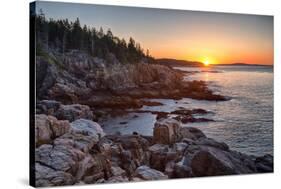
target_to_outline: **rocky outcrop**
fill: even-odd
[[[38,147],[35,152],[36,170],[36,186],[43,186],[54,185],[73,184],[79,181],[81,181],[88,183],[92,183],[105,177],[109,177],[111,171],[110,170],[109,161],[108,163],[101,153],[93,155],[90,153],[94,146],[104,134],[101,128],[97,123],[87,120],[80,119],[71,123],[71,127],[68,132],[56,138],[49,144],[44,144]],[[51,174],[44,174],[44,172],[48,172],[49,170]],[[58,176],[58,178],[54,177]]]
[[[58,171],[54,169],[40,164],[41,163],[36,163],[35,168],[36,182],[36,186],[56,186],[71,185],[75,183],[75,180],[71,174],[62,171]]]
[[[99,124],[90,120],[82,119],[78,119],[68,124],[68,129],[64,130],[54,130],[56,134],[53,133],[52,127],[57,127],[60,123],[69,121],[56,120],[54,117],[45,115],[37,115],[42,139],[38,141],[45,141],[37,145],[35,158],[36,162],[36,186],[51,186],[66,185],[86,183],[109,183],[135,181],[168,179],[169,178],[182,178],[208,176],[258,173],[273,172],[273,158],[270,154],[260,157],[249,156],[229,149],[228,145],[207,137],[203,132],[196,128],[188,127],[182,127],[179,122],[173,119],[165,118],[159,119],[155,124],[154,133],[153,137],[142,136],[135,133],[131,135],[105,135]]]
[[[36,105],[36,113],[41,114],[45,114],[54,116],[58,119],[63,120],[67,120],[71,122],[77,119],[83,118],[86,119],[92,120],[95,118],[92,111],[89,106],[85,105],[77,104],[73,104],[65,105],[58,101],[52,100],[41,100],[43,101],[38,101]]]
[[[93,136],[97,141],[106,134],[103,131],[103,130],[99,124],[90,120],[84,119],[79,119],[72,122],[71,123],[71,132],[74,133],[83,134],[89,136]]]
[[[166,144],[171,144],[176,142],[177,140],[178,142],[180,132],[179,131],[180,128],[178,122],[172,119],[159,119],[155,124],[154,130],[153,133],[153,139],[155,143]]]
[[[36,66],[37,76],[36,80],[37,94],[37,100],[56,100],[65,104],[85,104],[97,108],[138,108],[147,104],[141,100],[147,98],[167,98],[178,99],[186,97],[202,100],[228,100],[221,95],[215,94],[209,89],[204,81],[183,81],[183,73],[166,66],[155,64],[138,63],[134,64],[122,64],[114,58],[114,54],[110,60],[105,60],[93,57],[83,52],[77,51],[68,52],[63,55],[51,49],[43,55],[37,57]],[[78,115],[81,118],[91,119],[91,115],[84,112],[87,111],[84,107],[71,105],[72,106],[61,107],[60,115],[62,119],[73,121],[73,117]]]
[[[68,132],[70,128],[70,125],[68,121],[64,120],[63,121],[59,120],[52,116],[48,116],[43,114],[40,114],[35,116],[35,136],[36,146],[40,146],[42,144],[47,144],[51,142],[52,142],[52,140]]]

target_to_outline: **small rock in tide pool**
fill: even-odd
[[[125,121],[124,122],[120,122],[118,123],[123,125],[129,123]]]
[[[163,118],[167,118],[168,117],[168,113],[166,112],[157,112],[156,120],[162,119]]]
[[[138,118],[139,116],[138,115],[134,115],[133,118]]]

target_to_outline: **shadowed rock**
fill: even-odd
[[[168,179],[168,176],[159,171],[158,171],[154,169],[149,168],[148,166],[141,166],[137,168],[134,174],[135,177],[138,177],[144,180],[157,180]]]
[[[35,174],[36,186],[39,187],[61,186],[64,185],[71,185],[75,183],[75,180],[71,174],[62,171],[58,171],[43,165],[36,163],[35,168],[36,173]]]

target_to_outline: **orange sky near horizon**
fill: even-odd
[[[182,60],[197,61],[203,62],[208,60],[210,64],[227,64],[236,63],[259,64],[272,65],[274,61],[273,37],[266,40],[258,34],[254,33],[250,34],[246,33],[243,35],[238,35],[236,36],[231,33],[227,33],[227,31],[223,31],[217,32],[211,28],[207,30],[203,27],[197,27],[196,29],[201,31],[194,34],[188,33],[186,38],[185,34],[178,35],[178,39],[168,39],[163,42],[161,46],[155,45],[155,41],[148,43],[149,48],[150,46],[150,51],[153,56],[157,58],[173,58]]]
[[[246,63],[251,64],[273,64],[273,16],[242,14],[225,13],[194,11],[161,9],[145,8],[114,6],[92,5],[85,4],[42,2],[37,2],[38,10],[41,8],[48,18],[74,20],[78,17],[81,23],[97,28],[103,27],[105,32],[109,27],[113,34],[128,41],[131,36],[140,43],[145,53],[148,48],[151,55],[156,58],[170,58],[194,61],[204,61],[208,60],[210,64]]]

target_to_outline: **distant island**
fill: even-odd
[[[268,66],[272,67],[273,65],[259,64],[255,64],[241,63],[231,63],[229,64],[218,64],[221,66]]]
[[[202,62],[196,61],[180,60],[168,58],[162,58],[160,59],[156,59],[157,64],[159,64],[169,66],[185,66],[200,67],[205,65]]]
[[[199,61],[180,60],[170,58],[159,58],[161,59],[156,59],[156,63],[159,64],[167,66],[175,67],[177,66],[182,67],[180,66],[196,67],[200,67],[204,66],[204,63]],[[238,63],[221,64],[209,64],[212,66],[270,66],[272,67],[274,65],[258,64],[251,64],[240,62],[236,62]]]

